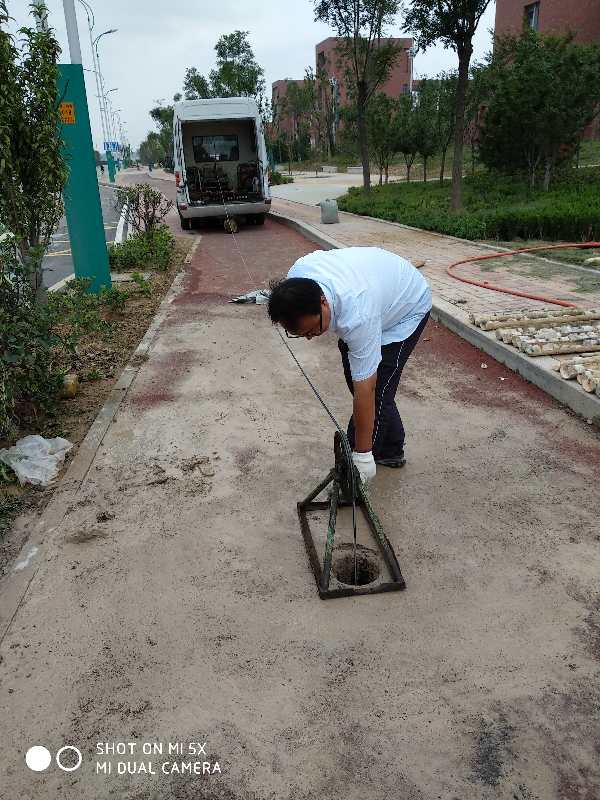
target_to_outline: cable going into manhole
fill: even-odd
[[[354,585],[357,585],[358,576],[357,555],[356,494],[356,480],[354,464],[352,458],[352,453],[347,436],[330,410],[282,334],[279,327],[275,327],[282,342],[318,400],[340,434],[351,480],[350,484],[352,497],[353,560]],[[230,215],[218,175],[216,175],[223,206],[226,214],[227,228],[233,239],[235,247],[252,284],[256,286],[257,282],[251,272],[237,241],[235,230],[236,226],[233,219]]]

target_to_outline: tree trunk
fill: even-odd
[[[407,179],[406,177],[407,182],[410,182],[410,176],[412,164],[408,164],[407,162]]]
[[[464,128],[465,106],[470,60],[472,53],[472,43],[470,42],[459,53],[459,65],[456,98],[454,133],[454,145],[452,179],[452,210],[459,210],[462,206],[462,183],[463,161]]]
[[[439,181],[440,179],[440,184],[443,184],[445,169],[446,152],[447,152],[446,148],[443,148],[441,154],[441,159],[440,174]]]
[[[366,112],[367,99],[366,98],[366,88],[362,82],[358,87],[357,106],[357,119],[358,127],[359,149],[362,164],[363,174],[363,188],[365,193],[370,192],[370,169]]]
[[[380,164],[379,171],[379,180],[378,182],[380,187],[383,183],[383,169]]]
[[[549,190],[550,183],[553,165],[553,162],[551,158],[547,158],[545,166],[544,179],[543,185],[544,191],[548,192]]]
[[[388,184],[389,176],[389,166],[387,163],[385,166],[385,184]]]
[[[423,182],[427,182],[427,157],[423,157]]]

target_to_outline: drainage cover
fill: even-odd
[[[356,581],[354,571],[354,546],[350,544],[343,544],[333,550],[333,557],[332,570],[337,580],[343,584],[353,586],[363,586],[373,583],[378,579],[380,571],[376,552],[357,544],[356,568]]]

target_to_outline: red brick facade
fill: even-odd
[[[413,38],[391,38],[384,41],[392,42],[402,49],[387,81],[379,90],[391,97],[398,97],[403,93],[407,93],[411,90],[412,76],[412,58],[409,52],[413,45]],[[336,80],[339,88],[340,106],[347,105],[347,96],[345,82],[344,67],[338,63],[339,59],[336,49],[339,41],[337,37],[330,37],[316,45],[316,69],[323,68],[329,77]]]
[[[337,113],[347,102],[344,68],[338,63],[339,59],[336,49],[339,39],[335,37],[330,37],[316,45],[315,64],[315,73],[323,69],[330,79],[333,105]],[[412,79],[412,56],[410,50],[414,44],[412,38],[392,38],[384,41],[391,41],[398,45],[401,49],[394,67],[387,82],[379,90],[391,97],[397,97],[412,90],[414,83]],[[272,104],[274,116],[276,116],[279,103],[286,95],[289,85],[293,83],[301,84],[303,80],[289,80],[285,79],[272,82]],[[288,116],[280,118],[279,123],[280,129],[289,134],[293,133],[294,120]],[[334,123],[337,129],[338,123]]]
[[[281,79],[272,83],[272,95],[271,100],[274,117],[277,115],[280,102],[287,95],[288,87],[292,84],[302,85],[304,81],[301,79],[297,80]],[[279,130],[289,135],[293,135],[295,133],[293,129],[295,124],[293,118],[289,115],[281,116],[277,121]]]
[[[538,0],[537,29],[542,33],[565,33],[570,30],[579,42],[600,42],[600,0]],[[535,5],[531,0],[496,0],[495,34],[518,33],[522,28],[526,13],[526,8]]]

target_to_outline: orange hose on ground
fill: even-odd
[[[465,283],[516,296],[566,307],[578,307],[575,303],[533,294],[513,290],[483,281],[478,281],[454,274],[453,270],[460,265],[472,262],[510,256],[521,253],[559,249],[577,249],[600,248],[600,242],[587,242],[583,243],[572,243],[553,245],[538,246],[472,257],[455,262],[447,267],[447,273],[455,279]]]

